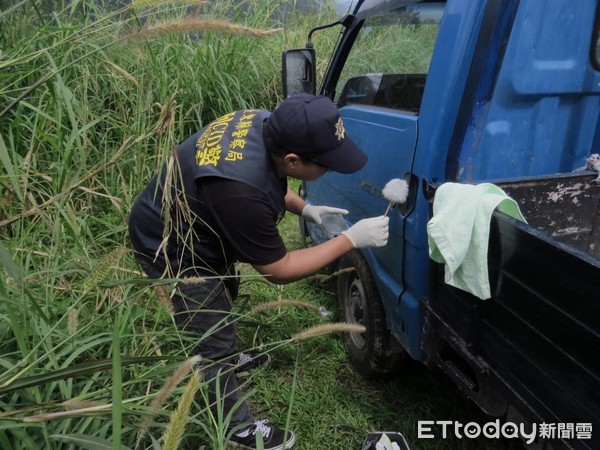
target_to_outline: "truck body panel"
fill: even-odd
[[[490,226],[488,266],[494,301],[483,301],[468,293],[444,284],[444,265],[431,263],[433,279],[430,298],[426,302],[424,351],[430,359],[428,363],[438,365],[485,411],[493,415],[504,415],[510,403],[524,417],[534,423],[590,423],[600,427],[600,359],[597,352],[600,347],[599,320],[600,260],[589,253],[599,244],[596,234],[600,224],[597,212],[600,205],[600,187],[593,182],[593,174],[496,182],[514,198],[519,198],[525,216],[531,217],[543,207],[560,221],[572,211],[573,200],[582,205],[579,214],[584,222],[595,221],[593,228],[581,228],[581,233],[569,236],[542,230],[498,212],[494,213]],[[557,192],[571,192],[575,195],[559,204],[555,201]],[[574,448],[586,448],[584,444],[575,441],[570,443]],[[543,224],[547,230],[552,226],[551,221]],[[548,217],[543,211],[538,217]]]
[[[579,2],[576,9],[569,0],[553,1],[550,8],[547,3],[533,0],[520,0],[506,47],[498,73],[491,73],[478,90],[469,115],[470,119],[460,149],[455,179],[469,181],[500,178],[512,173],[527,176],[569,172],[577,168],[589,153],[595,130],[594,126],[582,128],[581,123],[596,124],[600,104],[600,73],[590,65],[590,49],[594,19],[595,2],[591,0]],[[555,31],[564,28],[570,31],[563,33]]]
[[[369,164],[353,175],[329,174],[302,187],[308,201],[349,209],[348,223],[383,214],[388,204],[381,191],[388,180],[404,177],[410,185],[409,200],[390,211],[390,238],[387,246],[362,252],[374,276],[390,332],[413,358],[439,367],[487,413],[498,416],[512,414],[529,423],[588,423],[600,430],[600,187],[593,174],[581,170],[590,154],[600,150],[600,73],[598,65],[598,0],[580,0],[575,8],[571,0],[449,0],[445,2],[422,2],[427,10],[419,10],[419,1],[359,1],[331,59],[320,92],[336,100],[348,134],[369,156]],[[528,224],[495,211],[490,226],[488,268],[493,298],[484,301],[444,283],[444,267],[429,260],[426,223],[431,219],[436,187],[445,182],[495,183],[519,203]],[[430,47],[415,65],[401,63],[407,52],[395,51],[397,33],[386,35],[382,29],[405,23],[415,27],[408,30]],[[599,438],[590,439],[548,439],[547,448],[594,448]],[[378,32],[387,40],[389,55],[369,53],[369,46],[377,43]],[[316,225],[307,224],[307,232],[316,244],[328,238]],[[438,25],[429,12],[444,10]]]

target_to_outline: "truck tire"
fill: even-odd
[[[375,378],[388,375],[398,370],[406,360],[407,354],[397,340],[392,336],[387,327],[384,308],[373,276],[364,257],[360,252],[355,250],[344,255],[340,260],[339,268],[341,272],[338,281],[338,299],[343,321],[348,323],[364,325],[366,329],[366,333],[344,333],[344,341],[351,361],[356,370],[367,378]]]

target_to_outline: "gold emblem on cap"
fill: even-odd
[[[338,140],[340,140],[344,139],[345,135],[345,130],[343,122],[341,117],[339,117],[337,122],[335,126],[336,130],[335,135],[337,136]]]

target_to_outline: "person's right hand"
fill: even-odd
[[[359,249],[371,247],[380,247],[386,245],[389,237],[389,217],[385,216],[379,216],[361,220],[342,233],[344,235],[349,239],[355,248]]]

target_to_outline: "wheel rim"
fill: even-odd
[[[365,300],[364,287],[359,277],[353,277],[348,280],[346,298],[344,303],[345,311],[345,316],[348,323],[356,324],[365,326]],[[366,339],[363,333],[348,333],[349,337],[353,345],[359,349],[364,349],[366,345]]]

